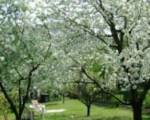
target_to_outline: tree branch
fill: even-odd
[[[83,24],[81,24],[75,21],[75,19],[70,19],[72,18],[67,17],[67,20],[71,23],[81,28],[84,32],[88,33],[92,36],[99,39],[100,40],[105,44],[109,44],[103,39],[103,36],[99,34],[96,34],[92,29],[87,26]],[[58,11],[63,14],[65,15],[63,16],[66,16],[64,12],[58,8]]]
[[[21,112],[20,110],[21,113],[21,115],[25,107],[25,103],[26,103],[28,99],[28,95],[30,90],[32,78],[33,73],[39,68],[41,64],[36,64],[38,65],[33,66],[31,70],[30,70],[28,75],[27,78],[28,84],[26,90],[25,96],[21,107]]]
[[[91,77],[86,71],[84,67],[81,67],[81,72],[87,76],[87,78],[89,78],[92,82],[93,80],[94,85],[95,83],[97,87],[100,88],[101,92],[105,92],[103,93],[108,94],[115,98],[116,100],[122,104],[126,105],[130,105],[130,103],[127,103],[121,100],[112,93],[108,91],[105,91],[102,87],[98,82],[98,80],[96,80],[96,79]]]
[[[17,108],[13,101],[8,94],[4,86],[3,85],[2,81],[0,81],[0,87],[6,99],[10,105],[11,110],[15,113],[16,116],[19,116],[18,112],[16,108]]]
[[[104,88],[101,88],[103,87],[99,84],[97,79],[90,76],[87,72],[84,66],[80,64],[77,60],[72,57],[71,58],[72,60],[81,67],[81,73],[83,73],[88,79],[92,81],[92,83],[96,85],[101,91],[102,92],[106,93],[104,94],[109,94],[110,95],[114,98],[119,102],[122,104],[126,105],[130,105],[130,103],[127,103],[121,100],[112,93],[108,91],[104,90]]]
[[[111,11],[106,10],[104,6],[103,5],[102,0],[98,0],[97,5],[94,5],[95,9],[102,15],[105,21],[108,25],[110,27],[110,31],[111,31],[114,42],[116,43],[118,52],[121,53],[121,52],[123,48],[123,38],[124,34],[122,30],[119,30],[119,32],[116,28],[116,26],[114,21],[114,17],[113,13],[109,12]],[[119,35],[120,33],[120,37],[119,39]]]

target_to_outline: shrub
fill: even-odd
[[[8,103],[5,98],[3,94],[0,93],[0,114],[2,114],[4,118],[4,120],[7,120],[8,116],[7,118],[7,114],[11,111],[10,110]]]
[[[150,90],[149,93],[148,93],[144,102],[144,107],[146,108],[150,108]]]

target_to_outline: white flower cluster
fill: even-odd
[[[120,67],[120,71],[118,71],[118,78],[120,86],[124,89],[122,90],[137,89],[141,87],[141,86],[150,80],[150,74],[149,76],[150,71],[150,67],[149,69],[150,64],[149,59],[150,57],[149,50],[147,51],[143,51],[145,50],[138,49],[134,47],[131,47],[124,49],[120,56],[120,65],[117,65]]]
[[[17,4],[15,3],[7,4],[9,3],[4,3],[0,5],[0,21],[2,24],[6,24],[10,23],[15,26],[16,24],[21,25],[22,23],[23,12],[21,8],[17,7]]]

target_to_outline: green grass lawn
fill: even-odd
[[[94,106],[93,104],[91,111],[91,117],[86,117],[86,107],[80,102],[76,100],[66,100],[65,104],[62,104],[62,102],[54,102],[46,104],[46,109],[66,109],[66,111],[62,113],[50,113],[46,115],[45,116],[45,120],[132,120],[132,112],[130,110],[121,108],[102,107]],[[41,120],[41,118],[37,118],[37,120]]]
[[[91,117],[86,117],[86,108],[81,102],[77,100],[73,100],[67,99],[64,104],[60,101],[54,102],[50,102],[46,104],[46,108],[47,110],[58,109],[64,109],[67,111],[60,113],[48,113],[44,115],[44,119],[42,119],[42,118],[39,113],[35,113],[35,120],[128,120],[132,120],[132,111],[130,109],[124,108],[118,107],[120,108],[109,107],[105,107],[97,106],[93,105],[91,109]],[[150,117],[143,115],[144,119],[142,120],[150,120]],[[7,120],[13,120],[12,117]],[[1,116],[0,115],[0,120],[3,120]],[[11,115],[8,116],[12,116],[12,113]]]

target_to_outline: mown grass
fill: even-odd
[[[66,109],[66,111],[62,113],[50,113],[46,115],[45,116],[45,120],[132,120],[132,112],[130,110],[122,108],[116,108],[106,107],[102,107],[94,106],[93,104],[91,111],[91,117],[86,117],[86,107],[80,102],[76,100],[68,100],[64,103],[66,104],[62,104],[61,102],[56,102],[48,103],[46,109]],[[41,120],[41,118],[36,119],[39,120]]]
[[[67,99],[64,104],[60,101],[54,102],[50,102],[46,104],[46,108],[47,110],[58,109],[64,109],[67,111],[60,113],[48,113],[44,115],[44,118],[41,117],[39,113],[35,113],[35,120],[133,120],[132,117],[132,112],[129,108],[121,107],[116,108],[114,107],[107,107],[97,106],[93,105],[91,109],[91,115],[90,117],[86,117],[86,108],[81,102],[77,100],[73,100]],[[150,116],[146,115],[143,116],[144,119],[142,120],[150,120]],[[0,120],[5,120],[1,117],[0,115]],[[13,120],[12,117],[8,119],[9,120]],[[12,116],[12,114],[10,115]]]

